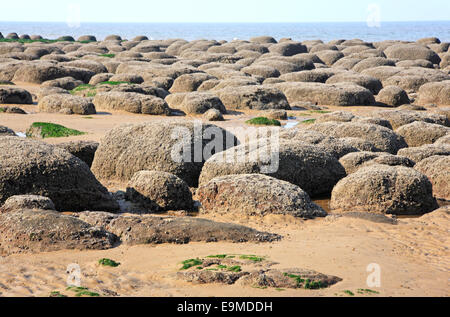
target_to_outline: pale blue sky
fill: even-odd
[[[341,22],[366,21],[369,14],[375,12],[369,10],[369,5],[374,4],[378,6],[379,10],[380,21],[417,21],[450,20],[450,0],[442,0],[333,0],[207,0],[123,0],[119,1],[105,0],[54,1],[47,0],[15,0],[2,2],[0,9],[0,21],[27,21],[62,22],[79,18],[80,22]],[[70,13],[68,8],[79,8],[79,16],[76,9]]]

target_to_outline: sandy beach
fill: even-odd
[[[69,265],[76,264],[80,267],[79,286],[99,296],[226,297],[426,297],[450,295],[449,190],[450,78],[448,45],[433,37],[411,42],[389,41],[369,43],[361,40],[309,41],[276,40],[269,36],[233,41],[148,40],[145,36],[127,41],[114,34],[103,41],[88,36],[77,40],[66,37],[53,42],[11,40],[0,43],[0,134],[0,211],[0,296],[80,296],[68,287]],[[256,118],[280,127],[280,168],[274,173],[263,172],[260,162],[226,164],[217,160],[217,155],[195,162],[170,162],[170,129],[180,126],[189,128],[195,120],[231,132],[244,144],[245,136],[234,132]],[[247,275],[275,272],[297,280],[295,287],[276,287],[262,282],[250,286],[241,283]],[[232,263],[249,255],[262,259],[228,267],[219,261],[213,269],[199,267],[215,254]],[[77,130],[69,136],[44,135],[44,126],[31,128],[36,123],[50,123]],[[316,271],[319,287],[307,287],[310,281],[285,272],[292,268]],[[379,286],[368,282],[374,266],[379,268]],[[182,267],[188,259],[203,259],[197,264],[183,271]],[[244,275],[229,283],[220,274],[231,276],[233,271]],[[101,258],[121,263],[116,267],[100,265]],[[212,229],[195,230],[206,218]],[[217,278],[212,282],[203,281],[199,271]],[[336,276],[340,281],[329,285],[319,284]],[[181,277],[184,272],[193,273],[194,281]],[[178,231],[169,224],[180,220]],[[196,142],[188,137],[189,147]]]

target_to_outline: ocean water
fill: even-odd
[[[381,22],[380,27],[370,27],[365,23],[354,22],[350,23],[82,23],[78,26],[72,27],[65,23],[23,22],[0,22],[0,31],[5,36],[12,31],[19,34],[40,35],[46,38],[53,39],[63,35],[70,35],[76,38],[82,35],[95,35],[99,41],[111,34],[117,34],[126,39],[131,39],[138,35],[145,35],[152,39],[182,38],[187,40],[202,39],[230,40],[237,39],[248,39],[255,36],[270,35],[277,39],[288,37],[298,41],[316,39],[327,41],[335,39],[352,39],[357,38],[367,41],[398,40],[405,40],[414,41],[420,38],[433,36],[438,37],[442,41],[450,41],[450,21],[428,22]]]

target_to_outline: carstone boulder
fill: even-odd
[[[381,89],[376,97],[376,101],[384,105],[396,107],[396,106],[400,106],[404,104],[409,104],[410,100],[406,92],[401,88],[397,86],[386,86],[382,89]]]
[[[197,196],[202,205],[204,211],[222,214],[232,214],[246,216],[261,216],[277,214],[306,218],[322,217],[327,215],[323,209],[312,202],[307,194],[299,187],[290,183],[260,174],[242,174],[240,175],[230,175],[214,178],[207,183],[200,186],[196,193]]]
[[[385,110],[381,111],[377,111],[371,114],[371,117],[376,118],[380,118],[386,120],[390,122],[393,129],[396,129],[404,125],[418,121],[437,124],[445,126],[450,126],[450,122],[446,116],[435,113],[427,112],[424,113],[416,111],[406,110]]]
[[[281,75],[279,78],[285,81],[290,82],[310,82],[325,83],[329,78],[340,72],[333,69],[327,68],[317,69],[295,72]]]
[[[216,154],[206,161],[201,172],[200,179],[200,184],[203,185],[216,177],[237,174],[264,174],[282,180],[287,181],[298,186],[305,191],[311,196],[316,196],[329,193],[338,180],[345,176],[345,171],[336,158],[324,149],[315,145],[294,141],[280,139],[279,147],[273,149],[270,143],[265,145],[257,144],[243,144],[220,153]],[[261,157],[269,156],[269,162]]]
[[[338,138],[353,137],[361,138],[373,143],[378,148],[383,151],[393,154],[395,154],[401,149],[407,147],[405,140],[390,129],[374,124],[355,122],[326,122],[310,125],[308,128],[315,131],[318,131],[324,134]]]
[[[227,111],[221,100],[215,95],[211,93],[205,92],[193,92],[191,93],[187,93],[182,100],[178,107],[175,108],[183,111],[187,114],[202,114],[211,109],[215,109],[219,111],[224,115]]]
[[[277,241],[281,239],[280,235],[255,230],[245,226],[229,223],[222,223],[200,218],[188,217],[168,217],[148,215],[116,215],[108,213],[96,212],[85,212],[78,215],[80,219],[94,226],[103,228],[119,237],[122,243],[126,245],[149,244],[157,245],[162,243],[185,244],[192,242],[206,242],[210,243],[224,241],[237,243],[250,242],[270,242]]]
[[[278,89],[264,86],[253,86],[230,87],[220,90],[215,91],[227,109],[254,109],[258,110],[273,109],[280,109],[291,110],[290,106],[284,93]]]
[[[53,113],[57,113],[64,109],[70,109],[72,113],[81,115],[85,115],[96,114],[96,109],[94,105],[89,98],[85,98],[68,94],[53,94],[46,96],[39,100],[38,107],[41,112]]]
[[[111,77],[108,81],[115,82],[123,82],[135,84],[141,84],[145,81],[144,80],[140,75],[132,74],[120,73],[122,74],[116,74]]]
[[[440,138],[449,134],[450,134],[450,128],[441,125],[429,123],[418,121],[402,126],[394,131],[404,138],[409,147],[418,147],[427,144],[432,144]]]
[[[419,89],[418,94],[419,98],[418,99],[418,103],[423,104],[434,103],[444,105],[450,105],[450,80],[439,82],[433,82],[422,85]]]
[[[84,162],[90,167],[91,167],[94,157],[96,151],[98,147],[98,142],[90,141],[72,141],[70,142],[57,144],[57,146],[67,151],[80,159]]]
[[[450,155],[444,156],[432,156],[425,159],[419,162],[414,168],[421,173],[427,176],[433,186],[433,193],[436,198],[444,200],[450,201]]]
[[[21,88],[9,87],[4,87],[3,89],[0,85],[0,104],[31,104],[33,103],[31,94],[26,90]]]
[[[56,66],[52,64],[46,63],[38,63],[36,64],[26,64],[19,67],[15,73],[12,80],[15,82],[27,82],[40,84],[46,81],[69,76],[82,81],[86,83],[90,81],[91,77],[95,75],[95,73],[89,70],[80,68],[72,67],[68,67]]]
[[[412,160],[417,163],[429,157],[437,155],[441,155],[443,156],[450,155],[450,145],[445,144],[441,145],[430,144],[426,144],[419,147],[414,147],[404,148],[398,151],[398,155],[406,157]]]
[[[148,95],[132,92],[111,91],[107,92],[97,93],[93,101],[94,105],[100,110],[120,110],[133,113],[137,113],[153,115],[163,115],[167,116],[171,115],[171,111],[166,102],[161,98],[152,95]]]
[[[30,209],[51,210],[55,210],[55,206],[51,199],[42,196],[34,195],[15,195],[17,196],[12,196],[7,199],[4,204],[0,208],[0,213],[5,212],[9,212],[24,209]]]
[[[360,152],[356,152],[350,153],[342,157],[339,161],[346,171],[348,175],[356,172],[359,168],[364,167],[371,165],[378,164],[382,164],[392,166],[397,166],[414,167],[415,163],[411,160],[405,157],[389,154],[391,153],[377,152],[362,151]]]
[[[384,51],[385,55],[391,59],[406,60],[413,60],[422,59],[427,60],[435,64],[439,64],[441,60],[438,54],[426,47],[421,45],[413,44],[397,44],[388,47]]]
[[[330,203],[330,206],[333,211],[338,213],[353,212],[360,212],[379,213],[399,215],[421,215],[432,211],[438,208],[437,203],[432,194],[432,185],[426,176],[411,168],[400,166],[391,166],[377,164],[362,168],[343,179],[334,187]]]
[[[208,80],[215,79],[215,77],[209,75],[204,73],[193,73],[191,74],[186,74],[182,75],[175,79],[169,91],[173,93],[189,92],[196,91],[200,85],[204,82]]]
[[[174,121],[154,122],[122,125],[109,131],[101,141],[96,153],[92,167],[94,174],[101,179],[114,179],[128,182],[136,172],[143,170],[154,170],[171,173],[186,181],[190,187],[196,187],[203,164],[208,157],[205,153],[215,154],[237,143],[235,136],[225,130],[213,125],[200,124],[194,128],[194,122]],[[219,142],[216,147],[205,149],[215,138],[219,138],[218,133],[223,140],[223,144]]]
[[[113,200],[106,189],[97,180],[84,162],[66,151],[57,147],[38,141],[13,137],[1,137],[0,142],[0,147],[5,150],[0,152],[0,204],[11,196],[29,194],[45,196],[53,201],[57,210],[67,211],[100,210],[114,211],[118,209],[117,202]]]
[[[172,210],[193,210],[194,204],[192,197],[192,194],[187,183],[178,177],[169,173],[157,171],[138,171],[131,179],[128,184],[126,192],[126,196],[129,201],[136,203],[152,211],[158,212]]]
[[[340,59],[344,57],[344,55],[342,52],[333,50],[324,50],[315,53],[326,65],[331,66],[335,63]]]
[[[332,84],[345,82],[349,82],[363,87],[370,90],[375,96],[383,88],[382,83],[378,79],[365,75],[353,72],[344,72],[335,75],[329,78],[326,82],[326,84]]]
[[[272,53],[278,54],[284,56],[291,56],[302,53],[307,53],[307,49],[306,46],[298,42],[296,42],[290,41],[272,45],[269,47],[269,51]]]
[[[67,90],[72,90],[79,86],[83,84],[83,82],[79,80],[77,80],[71,77],[65,77],[52,80],[50,80],[42,83],[40,87],[56,87],[61,88]]]
[[[54,211],[46,210],[36,210],[23,209],[15,211],[0,214],[0,254],[4,256],[17,253],[32,253],[47,252],[72,249],[77,250],[102,250],[112,248],[117,240],[117,237],[101,228],[94,227],[72,216],[61,214]]]
[[[10,129],[7,127],[0,125],[0,137],[3,136],[16,136],[15,132],[11,129]]]
[[[209,121],[224,121],[224,118],[221,112],[218,110],[214,108],[208,110],[204,113],[203,118]]]
[[[289,102],[292,103],[300,101],[308,101],[313,103],[322,105],[345,106],[372,105],[375,101],[374,97],[371,91],[367,89],[352,83],[325,84],[319,83],[286,83],[288,84],[281,83],[279,87],[285,94]]]

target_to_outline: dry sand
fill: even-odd
[[[420,219],[402,219],[398,225],[379,224],[359,219],[343,218],[320,219],[306,222],[266,219],[266,223],[252,223],[252,227],[279,233],[285,237],[282,241],[270,244],[196,243],[186,245],[132,246],[121,246],[107,251],[64,251],[31,255],[14,255],[0,259],[0,296],[48,296],[52,290],[71,295],[65,289],[68,275],[65,270],[70,263],[80,264],[82,274],[81,285],[99,293],[128,296],[348,296],[343,292],[350,289],[357,297],[359,288],[369,288],[380,293],[366,296],[449,296],[450,260],[448,246],[449,214],[432,214]],[[302,267],[341,277],[343,281],[327,289],[317,290],[284,290],[247,288],[231,285],[195,285],[176,279],[176,273],[181,266],[180,262],[187,259],[217,254],[254,254],[267,257],[278,263],[275,268]],[[379,263],[381,270],[381,288],[368,287],[366,281],[369,274],[366,269],[370,263]],[[100,258],[110,258],[122,264],[116,268],[100,267],[97,263]]]
[[[350,290],[358,297],[357,289],[369,288],[380,293],[366,296],[450,296],[450,262],[449,241],[450,215],[443,213],[433,213],[420,218],[400,219],[397,225],[375,223],[360,219],[331,217],[307,221],[276,217],[262,219],[228,219],[205,216],[210,219],[241,223],[255,228],[280,234],[284,237],[281,241],[269,244],[193,243],[186,245],[132,246],[121,246],[105,251],[62,251],[49,253],[12,255],[0,258],[0,296],[47,296],[53,291],[74,295],[66,290],[67,266],[72,263],[80,264],[82,274],[81,285],[104,295],[133,296],[349,296],[343,291]],[[341,277],[343,281],[327,289],[317,290],[285,290],[246,288],[237,286],[211,285],[194,285],[176,279],[176,273],[180,267],[180,262],[187,259],[225,253],[232,254],[254,254],[267,257],[271,260],[280,263],[275,268],[306,268]],[[18,132],[25,132],[32,122],[40,121],[56,123],[88,133],[82,136],[44,140],[50,143],[66,142],[70,140],[100,140],[107,130],[121,124],[160,120],[161,117],[116,112],[85,116],[39,113],[36,105],[21,106],[29,115],[0,114],[0,123]],[[366,269],[370,263],[379,264],[381,269],[381,288],[367,287],[366,280],[369,274]],[[227,121],[216,123],[223,127],[239,126],[258,112],[247,111],[241,114],[225,115]],[[97,263],[100,258],[110,258],[122,264],[116,268],[100,267]],[[375,107],[329,107],[329,110],[349,110],[357,113],[368,112]],[[17,85],[33,92],[39,86],[27,85]],[[104,184],[111,190],[120,189],[121,185]]]

